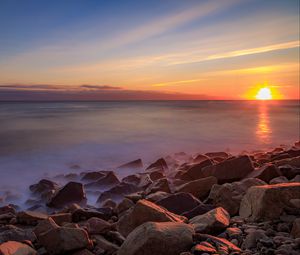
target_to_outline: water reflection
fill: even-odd
[[[271,142],[271,135],[272,131],[270,126],[270,122],[269,111],[267,102],[259,102],[261,103],[258,107],[258,119],[256,131],[256,135],[258,139],[261,143],[263,143],[267,144]]]

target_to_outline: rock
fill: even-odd
[[[68,252],[86,248],[92,246],[92,243],[88,236],[87,232],[83,229],[77,228],[57,227],[59,228],[53,228],[46,232],[39,235],[38,240],[41,245],[44,246],[48,253],[53,255],[58,254],[65,254]]]
[[[238,181],[244,178],[250,173],[255,170],[254,169],[253,165],[250,159],[247,155],[243,155],[238,157],[230,158],[215,165],[209,166],[203,168],[202,171],[204,177],[213,176],[217,178],[219,184],[222,184],[228,182]]]
[[[287,183],[290,181],[284,176],[280,176],[275,178],[271,180],[270,180],[269,184],[278,184],[283,183]]]
[[[210,158],[213,158],[218,157],[226,159],[230,156],[228,153],[224,152],[209,152],[204,154]]]
[[[196,216],[204,214],[214,209],[215,209],[215,207],[214,205],[206,204],[201,204],[199,205],[193,209],[189,211],[187,211],[181,214],[183,216],[188,217],[186,218],[190,219]]]
[[[182,193],[178,193],[170,195],[156,202],[156,204],[165,208],[171,212],[175,213],[176,214],[181,214],[187,211],[190,211],[201,203],[197,198],[192,195],[193,194],[188,193],[180,192]]]
[[[135,205],[133,201],[127,198],[124,198],[117,206],[116,210],[117,214],[120,214],[129,209],[133,206]]]
[[[291,234],[294,238],[300,238],[300,218],[298,218],[294,220],[292,229]]]
[[[3,255],[36,255],[37,253],[35,250],[28,245],[26,244],[14,241],[10,241],[0,244],[0,254]]]
[[[150,201],[155,203],[155,202],[160,200],[164,198],[169,196],[171,194],[166,192],[160,191],[156,191],[158,192],[152,193],[146,196],[146,199]]]
[[[263,185],[267,184],[265,182],[259,179],[253,178],[248,178],[250,179],[245,179],[239,182],[227,183],[221,185],[217,184],[213,185],[209,195],[207,201],[217,207],[222,207],[229,212],[231,216],[238,214],[240,206],[241,201],[243,197],[248,189],[253,186]]]
[[[1,226],[0,229],[0,243],[2,243],[8,241],[15,241],[22,242],[26,240],[33,241],[31,242],[35,241],[36,238],[34,234],[31,229],[22,229],[12,225],[7,225],[5,226]]]
[[[157,192],[157,191],[161,191],[169,193],[171,192],[168,181],[166,178],[162,178],[164,179],[160,179],[152,183],[145,191],[145,193],[146,195]]]
[[[74,203],[86,203],[86,195],[82,184],[81,183],[73,182],[69,182],[61,189],[56,192],[47,205],[50,207],[59,208],[61,208],[69,204]]]
[[[188,168],[187,171],[182,174],[179,178],[183,180],[190,181],[191,181],[206,177],[206,176],[203,175],[202,170],[205,167],[214,165],[213,164],[213,162],[209,159],[207,159],[199,163],[193,165]]]
[[[63,225],[63,223],[71,223],[72,221],[72,214],[70,213],[60,213],[56,214],[53,214],[49,216],[54,220],[55,223],[59,225]]]
[[[194,225],[195,230],[196,232],[205,233],[216,233],[221,231],[225,229],[229,226],[230,220],[230,216],[228,212],[224,209],[222,207],[218,207],[202,215],[197,216],[189,220],[189,223]]]
[[[98,171],[93,171],[95,172],[88,172],[80,174],[82,175],[82,176],[81,180],[84,181],[96,181],[104,177],[106,174],[102,172]]]
[[[259,186],[255,186],[250,188],[242,200],[239,213],[244,218],[248,218],[251,220],[269,220],[278,219],[283,212],[287,210],[293,209],[293,205],[289,201],[292,199],[298,199],[300,196],[300,183],[286,183],[284,184],[280,184]],[[299,208],[295,208],[294,213],[298,212],[300,214]]]
[[[107,253],[108,255],[113,254],[119,249],[119,246],[109,241],[102,236],[100,235],[96,235],[92,237],[96,240],[96,249],[104,250],[106,255]]]
[[[117,229],[122,235],[126,237],[131,231],[140,225],[144,223],[149,221],[158,222],[182,222],[186,221],[186,218],[172,213],[161,207],[149,201],[145,200],[139,200],[135,206],[127,211],[119,220],[117,223]]]
[[[166,222],[162,223],[152,222],[148,222],[138,227],[132,232],[130,234],[122,245],[119,250],[118,255],[152,255],[156,254],[173,255],[178,255],[182,252],[186,251],[190,249],[193,243],[192,237],[194,232],[193,228],[189,225],[183,223],[173,222]]]
[[[190,193],[197,198],[202,199],[206,197],[209,193],[212,186],[217,183],[217,179],[215,177],[211,176],[209,177],[204,178],[189,182],[178,187],[177,187],[176,191],[179,192],[183,192]]]
[[[207,242],[202,242],[198,244],[192,248],[193,254],[198,255],[200,255],[204,253],[209,253],[209,254],[213,253],[213,254],[217,253],[217,251],[215,247],[209,243]]]
[[[106,212],[102,211],[103,212],[99,211],[89,209],[89,210],[78,208],[80,209],[76,209],[72,214],[72,220],[73,222],[77,222],[89,219],[90,218],[95,217],[100,218],[106,220],[110,219],[112,215],[112,210],[107,209]]]
[[[131,175],[127,176],[122,179],[122,182],[125,183],[136,185],[138,185],[140,183],[141,179],[140,175],[136,174]]]
[[[74,253],[71,254],[73,255],[93,255],[95,254],[86,249],[82,249],[84,250],[77,251]]]
[[[278,167],[278,168],[282,176],[284,176],[288,179],[291,179],[295,177],[295,176],[300,174],[300,167],[297,167],[289,165],[281,165],[279,166]]]
[[[0,207],[0,215],[10,213],[16,215],[16,209],[10,205],[5,205],[7,206]]]
[[[116,168],[119,169],[142,169],[143,167],[143,163],[141,159],[137,159],[137,160],[132,161],[122,165]]]
[[[108,231],[106,234],[107,237],[111,239],[116,243],[119,245],[123,245],[122,244],[125,240],[125,239],[119,232],[115,231]]]
[[[285,159],[278,160],[274,161],[274,164],[277,166],[289,165],[293,167],[300,167],[300,156],[299,156],[297,157],[296,157]]]
[[[120,183],[120,182],[117,177],[113,171],[108,171],[105,176],[101,178],[96,181],[91,183],[85,184],[85,188],[92,189],[109,189]]]
[[[101,206],[104,208],[110,208],[115,209],[117,205],[117,203],[111,199],[106,199],[105,201],[101,203]]]
[[[211,158],[208,157],[208,156],[201,154],[196,155],[193,159],[193,163],[198,164],[196,163],[201,163],[201,162]]]
[[[154,170],[156,171],[149,172],[149,176],[152,181],[155,181],[166,177],[164,173],[160,170]]]
[[[99,197],[97,201],[97,203],[101,203],[108,199],[111,199],[115,201],[116,202],[118,202],[126,195],[137,192],[140,189],[135,185],[127,183],[119,183],[119,184],[112,188],[102,193]]]
[[[51,229],[54,229],[59,227],[54,221],[51,217],[46,220],[44,220],[38,223],[38,224],[33,230],[34,233],[37,237],[43,234],[44,233],[45,233]]]
[[[248,174],[247,178],[257,178],[267,183],[268,183],[273,179],[280,176],[281,173],[280,173],[278,168],[275,165],[271,164],[267,164],[256,170]]]
[[[255,231],[251,231],[246,237],[242,245],[243,249],[249,249],[256,248],[257,244],[257,242],[261,239],[270,239],[265,235],[265,231],[261,230],[253,230]]]
[[[163,158],[161,158],[159,159],[153,163],[149,165],[146,169],[146,171],[159,170],[164,171],[168,169],[168,166],[166,162]]]
[[[54,191],[58,189],[59,187],[60,186],[56,183],[50,180],[44,179],[42,179],[36,184],[31,185],[29,188],[34,194],[38,194],[41,195],[46,193],[50,191]]]
[[[46,214],[34,211],[22,211],[17,214],[17,219],[19,223],[29,225],[37,225],[39,221],[40,221],[44,220],[48,218],[48,214],[47,216]]]
[[[104,234],[110,230],[111,230],[112,226],[109,222],[106,221],[99,218],[92,217],[84,223],[84,226],[86,226],[86,228],[89,234]]]

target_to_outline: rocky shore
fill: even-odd
[[[27,209],[23,210],[16,205],[10,204],[0,207],[0,255],[54,255],[59,254],[82,255],[181,255],[238,254],[295,255],[300,254],[300,141],[293,146],[276,148],[270,151],[248,153],[233,156],[225,152],[215,152],[191,156],[181,153],[159,159],[147,166],[139,159],[120,166],[113,171],[86,171],[76,174],[69,174],[58,177],[67,180],[67,184],[61,185],[56,178],[43,179],[29,187],[32,196],[26,201]],[[88,195],[98,196],[96,206],[89,205]],[[121,179],[116,173],[132,170],[132,174]]]

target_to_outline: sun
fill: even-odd
[[[266,87],[262,88],[257,92],[257,93],[255,97],[258,100],[271,100],[272,98],[272,93],[270,88]]]

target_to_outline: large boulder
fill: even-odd
[[[86,188],[91,189],[109,189],[120,183],[119,179],[117,177],[113,171],[108,171],[105,176],[101,178],[96,181],[86,184],[85,185]]]
[[[30,191],[36,196],[43,200],[48,201],[55,192],[56,191],[59,189],[59,185],[51,180],[43,179],[38,182],[39,183],[34,184],[29,187]]]
[[[253,186],[263,185],[267,184],[265,182],[259,179],[253,178],[248,178],[250,179],[245,179],[239,182],[227,183],[221,185],[217,184],[213,185],[212,187],[207,201],[217,207],[222,207],[229,212],[231,216],[238,214],[240,206],[241,201],[246,192],[249,188]]]
[[[291,232],[291,235],[295,238],[300,238],[300,218],[298,218],[294,220]]]
[[[33,248],[26,244],[14,241],[7,241],[9,242],[2,243],[0,246],[0,254],[3,255],[36,255],[37,253]]]
[[[197,216],[189,220],[189,223],[194,225],[195,229],[196,232],[205,233],[217,233],[225,229],[229,226],[230,220],[230,216],[228,212],[224,209],[222,207],[218,207],[202,215]]]
[[[165,209],[149,201],[145,200],[139,200],[135,206],[127,211],[119,220],[117,223],[117,229],[123,236],[127,236],[131,231],[140,225],[144,223],[149,221],[158,222],[183,222],[187,220],[186,218],[172,213]]]
[[[82,173],[81,176],[82,176],[81,180],[84,181],[96,181],[104,177],[105,175],[106,174],[100,171],[92,171],[94,172],[90,172]]]
[[[180,192],[182,193],[178,193],[170,195],[156,202],[156,204],[165,208],[171,212],[178,214],[182,214],[183,212],[190,211],[201,203],[197,198],[192,195],[193,194],[188,193]]]
[[[51,199],[47,205],[50,207],[58,208],[62,208],[67,205],[69,204],[76,203],[86,203],[86,195],[82,184],[81,183],[73,182],[69,182],[61,189],[56,192]]]
[[[84,223],[84,225],[86,228],[89,234],[104,234],[110,230],[111,230],[112,227],[110,223],[106,221],[99,218],[93,217],[92,217]]]
[[[248,155],[244,155],[238,157],[230,158],[215,165],[208,166],[203,168],[202,171],[204,177],[211,176],[215,176],[217,179],[219,184],[222,184],[228,182],[238,181],[242,179],[247,176],[250,172],[254,171],[254,168],[251,160]]]
[[[279,184],[259,186],[255,186],[250,188],[242,200],[239,211],[240,215],[244,218],[248,218],[255,221],[262,220],[271,220],[278,219],[283,212],[290,214],[296,214],[300,215],[300,209],[295,207],[291,200],[299,199],[300,195],[300,183],[282,183],[284,184]]]
[[[146,171],[152,171],[159,170],[163,171],[169,168],[168,167],[168,166],[166,162],[163,158],[161,158],[159,159],[153,163],[149,165],[146,169]]]
[[[19,223],[27,225],[35,225],[39,223],[37,222],[44,220],[48,218],[48,215],[45,214],[40,212],[32,211],[22,211],[17,214],[17,219]]]
[[[177,192],[183,192],[190,193],[197,198],[202,199],[204,199],[209,193],[212,186],[217,183],[217,179],[215,177],[212,176],[204,178],[189,182],[178,187],[176,189]]]
[[[193,237],[194,231],[192,226],[183,223],[171,222],[158,223],[156,222],[148,222],[138,227],[132,232],[130,234],[122,245],[119,250],[118,255],[152,255],[156,254],[173,255],[178,255],[182,252],[186,251],[190,249],[193,243]]]
[[[187,170],[188,171],[183,172],[183,173],[179,178],[183,180],[190,181],[195,180],[206,177],[206,176],[203,175],[202,170],[205,167],[214,165],[213,164],[213,162],[209,159],[205,159],[207,160],[202,161],[199,163],[191,165]]]
[[[267,164],[258,169],[256,170],[255,170],[248,174],[247,178],[257,178],[264,181],[264,182],[268,183],[273,179],[280,176],[281,174],[279,170],[275,165],[271,164]]]
[[[137,160],[132,161],[119,166],[119,167],[116,168],[121,170],[124,169],[133,169],[131,170],[138,169],[142,169],[143,167],[143,163],[141,159],[137,159]]]
[[[190,219],[196,216],[204,214],[216,208],[214,207],[216,206],[209,204],[205,204],[201,203],[201,204],[189,211],[187,211],[181,214],[183,216],[188,217],[186,218]]]
[[[145,191],[146,196],[148,194],[154,193],[158,191],[161,191],[169,193],[171,192],[168,180],[165,178],[163,178],[156,181],[149,185]]]
[[[0,243],[2,243],[8,241],[15,241],[22,242],[28,240],[33,242],[36,238],[34,233],[33,233],[31,229],[24,229],[17,227],[13,225],[6,225],[0,227]]]
[[[80,228],[59,227],[51,228],[50,230],[40,234],[38,237],[38,243],[44,246],[48,253],[53,255],[58,254],[65,254],[69,252],[88,247],[92,247],[92,241],[90,240],[86,231]]]

